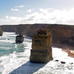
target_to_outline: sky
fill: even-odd
[[[74,0],[0,0],[0,25],[5,25],[9,24],[7,25],[24,24],[31,24],[38,23],[57,24],[61,24],[74,25]]]

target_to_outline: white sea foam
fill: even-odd
[[[0,36],[0,42],[5,42],[10,43],[8,42],[13,43],[15,42],[15,38],[16,34],[13,32],[3,32],[3,34],[4,35]]]

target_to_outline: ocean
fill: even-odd
[[[15,39],[16,41],[16,36],[15,32],[3,32],[3,36],[0,36],[0,74],[74,74],[74,58],[68,56],[68,53],[63,51],[62,50],[61,48],[53,47],[52,48],[52,52],[53,60],[52,60],[45,64],[41,63],[31,63],[30,60],[30,53],[32,42],[31,38],[29,37],[24,37],[24,42],[19,44],[16,44]],[[65,61],[67,63],[63,64],[61,63],[61,61]],[[60,61],[55,61],[55,60],[59,60]]]

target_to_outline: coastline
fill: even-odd
[[[70,45],[61,44],[53,43],[52,42],[52,47],[56,47],[64,49],[74,50],[74,47]]]
[[[70,45],[57,44],[53,43],[52,46],[55,47],[63,49],[61,50],[63,51],[69,54],[68,55],[68,56],[74,58],[74,47]]]

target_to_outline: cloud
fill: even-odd
[[[35,9],[30,9],[28,10],[26,11],[30,13]]]
[[[44,13],[48,13],[49,11],[46,9],[41,8],[40,11],[40,12]]]
[[[30,9],[26,11],[30,13],[32,10]]]
[[[70,10],[54,10],[54,9],[52,9],[50,10],[50,9],[44,9],[42,8],[40,9],[40,12],[33,13],[33,14],[27,15],[27,17],[30,17],[26,19],[26,21],[24,19],[21,21],[21,23],[26,23],[27,21],[28,23],[51,23],[52,24],[52,23],[55,24],[56,23],[56,24],[69,24],[69,25],[74,25],[74,8],[70,9]],[[51,11],[52,10],[52,11]]]
[[[26,15],[22,17],[19,17],[7,16],[3,19],[0,19],[0,24],[27,24],[40,23],[47,23],[56,24],[54,23],[58,24],[61,24],[74,25],[74,8],[72,8],[69,10],[54,10],[50,11],[50,9],[42,9],[44,8],[40,9],[40,12],[36,12]],[[29,12],[32,12],[32,9],[30,9]],[[12,10],[13,10],[13,9],[12,8]]]
[[[21,11],[17,9],[13,9],[12,7],[11,11]]]
[[[15,6],[21,8],[25,7],[25,5],[21,5],[19,6]]]
[[[12,25],[19,24],[21,22],[22,18],[23,17],[10,17],[7,15],[4,19],[0,19],[0,25],[4,25],[5,23],[5,25],[9,24]]]
[[[24,5],[19,5],[21,6],[16,6],[13,8],[11,8],[11,11],[20,11],[20,10],[16,8],[22,8],[26,6]]]
[[[45,8],[47,9],[40,8],[40,10],[39,8],[40,12],[45,13],[47,13],[55,9],[49,8]]]
[[[4,18],[8,19],[9,18],[8,15]]]

